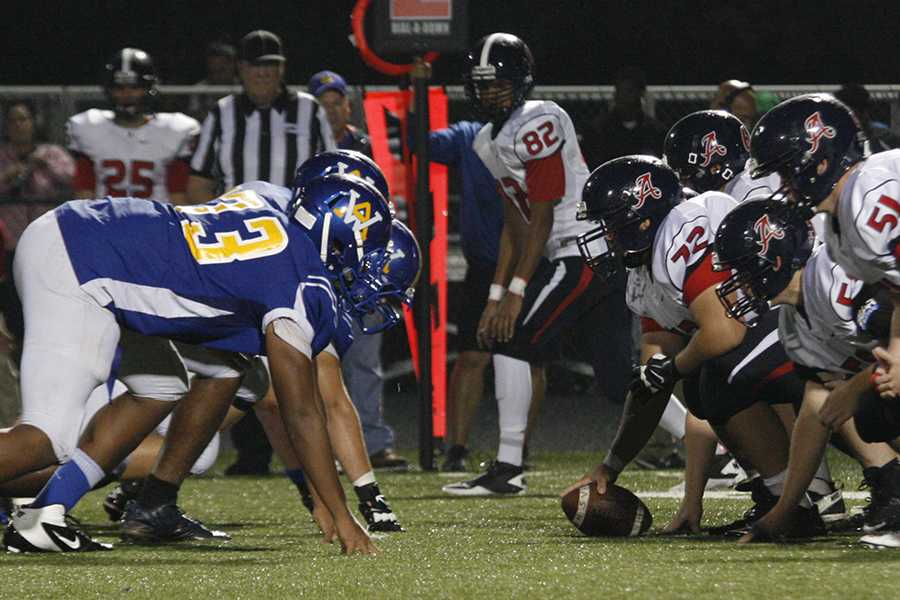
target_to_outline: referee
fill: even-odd
[[[288,91],[283,81],[285,62],[281,40],[273,32],[258,30],[247,34],[240,42],[238,70],[244,93],[220,98],[205,119],[197,149],[193,155],[187,193],[189,202],[198,203],[210,200],[220,192],[247,181],[262,180],[278,185],[290,186],[297,167],[313,154],[335,148],[335,142],[324,111],[313,97],[305,93]]]
[[[249,33],[241,40],[238,52],[238,71],[244,93],[220,98],[207,115],[202,128],[198,146],[192,158],[186,198],[189,203],[201,203],[212,199],[221,192],[247,181],[260,180],[287,187],[292,184],[297,167],[316,153],[337,148],[324,110],[310,94],[289,91],[283,82],[285,62],[281,40],[273,32],[258,30]],[[252,410],[231,429],[231,436],[238,455],[236,462],[228,467],[225,475],[261,475],[269,473],[272,450],[264,431]]]

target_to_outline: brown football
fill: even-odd
[[[641,535],[649,529],[652,523],[652,515],[643,502],[629,490],[613,484],[608,485],[606,493],[602,495],[598,493],[595,481],[570,492],[562,498],[562,508],[567,517],[579,531],[588,536],[601,536],[624,537]]]

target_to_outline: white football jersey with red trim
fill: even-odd
[[[201,127],[195,119],[181,113],[154,113],[145,125],[137,128],[121,127],[114,122],[114,112],[107,110],[91,109],[71,117],[67,124],[68,147],[77,157],[81,155],[92,161],[95,186],[95,197],[138,197],[168,202],[167,177],[169,165],[175,160],[190,160]]]
[[[589,175],[589,171],[583,158],[572,121],[568,114],[554,102],[531,100],[515,110],[495,135],[492,124],[485,125],[476,136],[472,146],[496,180],[500,193],[514,205],[525,220],[529,221],[532,203],[559,200],[554,209],[554,223],[546,247],[546,255],[551,259],[579,255],[575,240],[577,236],[590,230],[593,226],[589,223],[576,221],[577,204],[580,200],[582,189]]]
[[[737,204],[731,196],[720,192],[710,191],[684,201],[671,210],[662,223],[655,236],[652,254],[652,274],[654,279],[673,300],[686,307],[690,305],[694,298],[711,285],[725,279],[727,274],[713,272],[711,268],[711,247],[719,225],[727,213]]]
[[[838,200],[837,213],[826,220],[825,243],[831,258],[840,265],[848,275],[868,283],[883,283],[893,288],[900,287],[900,249],[897,244],[900,240],[900,150],[892,150],[873,155],[860,164],[851,172]]]
[[[711,246],[717,229],[724,216],[737,204],[733,198],[721,192],[710,191],[684,201],[671,210],[657,230],[652,249],[651,268],[644,267],[629,271],[626,300],[632,311],[641,316],[652,319],[663,328],[688,335],[696,326],[688,307],[697,295],[727,278],[728,273],[712,271]]]
[[[802,276],[803,311],[794,306],[785,306],[779,312],[779,336],[788,355],[795,362],[803,366],[832,373],[846,375],[855,373],[874,361],[870,351],[879,343],[860,332],[854,320],[853,302],[864,286],[862,281],[849,277],[839,265],[831,260],[825,248],[819,246],[806,263]]]
[[[781,186],[781,181],[778,173],[773,173],[767,176],[755,179],[750,176],[750,170],[745,168],[741,173],[726,184],[724,192],[731,196],[739,203],[741,203],[751,198],[768,197],[775,193]]]

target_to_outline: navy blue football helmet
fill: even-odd
[[[302,163],[297,169],[292,186],[293,195],[295,199],[307,184],[315,179],[327,175],[337,174],[358,177],[375,187],[383,195],[386,200],[391,201],[387,182],[382,171],[374,161],[363,153],[351,150],[338,149],[317,154]]]
[[[853,111],[830,94],[819,93],[798,96],[787,100],[774,107],[759,120],[751,135],[751,176],[762,177],[777,171],[789,193],[789,201],[800,209],[807,218],[812,215],[813,209],[831,193],[841,176],[855,164],[865,158],[865,135]],[[828,161],[822,172],[818,171],[823,161]]]
[[[750,154],[750,135],[740,119],[729,113],[719,110],[705,110],[689,114],[674,124],[667,134],[664,143],[664,161],[679,174],[683,184],[700,193],[719,189],[743,171]]]
[[[598,227],[580,236],[577,243],[582,256],[590,267],[602,276],[609,277],[623,264],[627,268],[635,268],[648,262],[656,231],[670,210],[683,199],[683,189],[675,172],[661,160],[653,156],[633,155],[615,159],[603,164],[593,171],[585,184],[577,215],[577,219],[600,223]]]
[[[365,256],[360,267],[353,275],[339,278],[338,283],[350,313],[354,315],[363,333],[370,334],[379,332],[398,324],[401,318],[398,304],[412,305],[415,289],[422,267],[421,251],[416,238],[406,225],[395,219],[392,223],[390,238],[386,249],[372,251]]]
[[[812,226],[783,201],[769,198],[759,198],[746,201],[729,212],[720,224],[714,239],[713,268],[720,271],[731,270],[731,276],[717,287],[716,292],[728,315],[750,326],[755,325],[757,319],[769,309],[769,302],[787,287],[795,273],[804,266],[811,254],[815,236]]]
[[[496,128],[503,124],[513,111],[524,103],[534,86],[534,61],[530,50],[523,40],[514,35],[506,33],[493,33],[480,39],[466,55],[463,79],[467,101],[480,120],[493,123]],[[509,91],[501,97],[490,92],[489,89],[495,81],[508,81],[511,85]]]
[[[157,86],[158,80],[152,57],[145,51],[135,48],[123,48],[115,53],[104,66],[102,78],[105,92],[108,100],[113,106],[116,116],[127,118],[133,118],[152,110],[158,94]],[[111,94],[111,90],[120,86],[142,87],[145,91],[144,98],[134,103],[117,103]]]
[[[390,237],[392,215],[388,203],[375,187],[356,177],[335,174],[317,178],[303,188],[289,207],[289,214],[304,229],[320,251],[320,257],[328,269],[336,276],[346,269],[356,272],[367,253],[385,250]]]

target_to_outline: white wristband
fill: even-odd
[[[513,277],[510,283],[507,291],[511,294],[520,296],[524,296],[527,285],[527,282],[523,278],[519,277]]]
[[[490,286],[488,300],[491,301],[501,301],[507,289],[501,285],[492,283]]]

